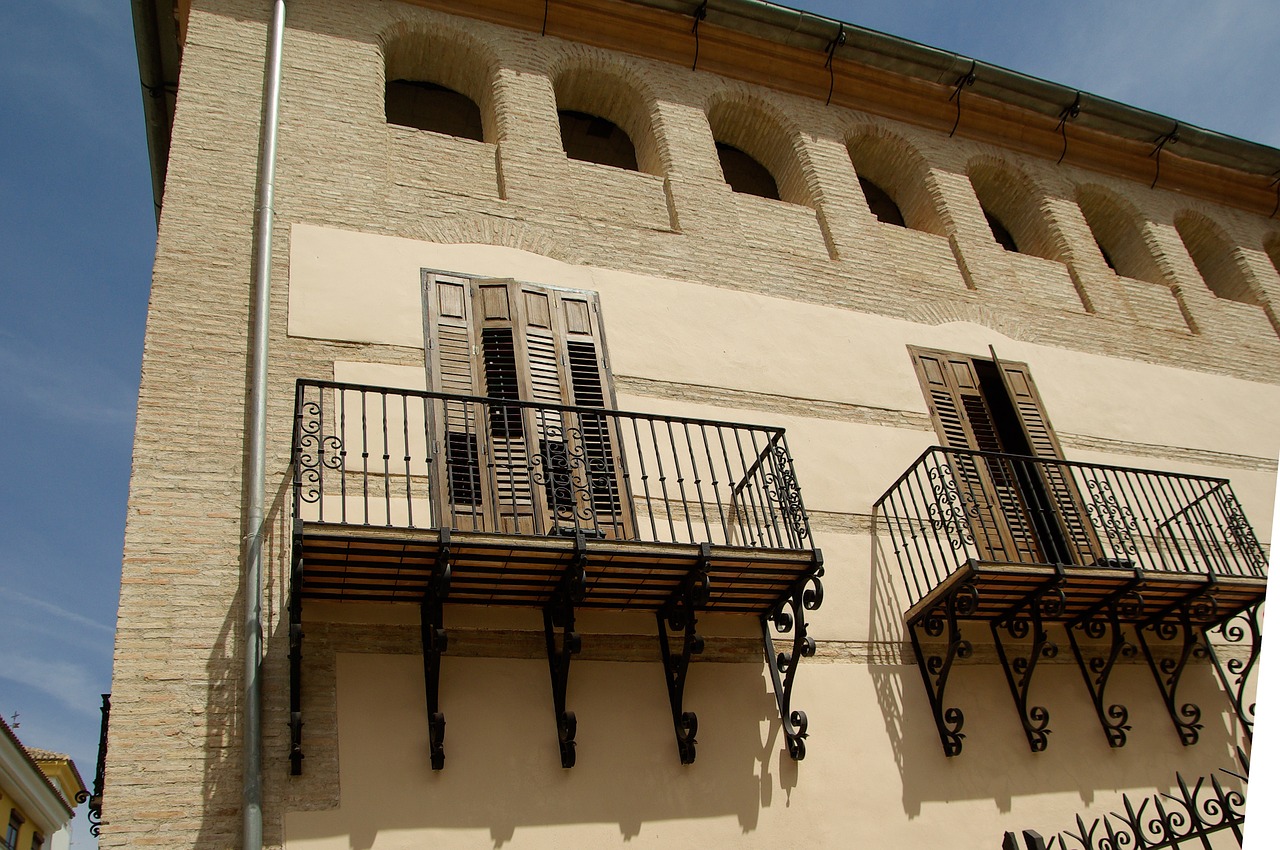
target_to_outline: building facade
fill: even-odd
[[[1267,532],[1280,449],[1280,226],[1272,216],[1280,153],[878,34],[753,3],[622,2],[290,0],[284,30],[270,253],[254,255],[272,4],[255,0],[134,3],[160,222],[135,436],[102,814],[102,847],[237,847],[243,839],[245,742],[260,728],[262,832],[267,847],[311,848],[768,845],[997,847],[1005,830],[1060,830],[1176,781],[1233,765],[1250,735],[1252,642],[1265,583]],[[254,262],[270,269],[260,725],[245,705],[246,583]]]
[[[71,823],[76,805],[87,796],[84,784],[73,761],[64,754],[24,746],[4,720],[0,718],[0,846],[6,850],[67,850],[71,845],[72,830]]]

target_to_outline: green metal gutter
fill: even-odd
[[[1080,114],[1071,123],[1120,138],[1153,144],[1177,127],[1177,155],[1251,174],[1274,176],[1280,169],[1280,150],[1182,122],[1172,118],[964,56],[866,28],[761,0],[708,0],[705,22],[782,44],[824,53],[843,28],[846,40],[835,54],[863,64],[950,88],[972,68],[977,80],[967,91],[1040,114],[1057,121],[1079,96]],[[700,0],[626,0],[635,4],[691,16],[701,4]]]
[[[157,225],[159,221],[166,176],[174,105],[176,97],[180,55],[172,0],[131,0],[134,29],[152,181],[153,201]]]

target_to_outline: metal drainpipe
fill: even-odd
[[[263,843],[261,775],[261,702],[260,669],[262,638],[261,613],[262,573],[261,561],[266,481],[265,455],[270,282],[272,251],[273,198],[282,69],[281,64],[285,17],[285,0],[274,0],[264,84],[264,102],[259,157],[252,279],[253,305],[250,345],[251,377],[248,402],[247,531],[244,542],[245,580],[245,667],[243,757],[243,850],[261,850]]]

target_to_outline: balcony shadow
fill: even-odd
[[[909,818],[919,817],[926,805],[987,798],[998,812],[1010,812],[1019,798],[1064,792],[1078,796],[1078,808],[1091,806],[1098,795],[1156,786],[1163,792],[1174,788],[1176,773],[1195,778],[1235,763],[1235,749],[1241,737],[1227,698],[1208,662],[1190,664],[1180,684],[1179,701],[1196,703],[1203,711],[1199,742],[1194,746],[1182,746],[1142,653],[1117,667],[1106,690],[1107,701],[1126,705],[1131,726],[1126,747],[1109,748],[1062,626],[1049,626],[1050,640],[1059,645],[1057,658],[1042,661],[1032,682],[1030,702],[1049,709],[1051,734],[1045,752],[1031,753],[1013,697],[994,652],[987,623],[965,623],[963,635],[975,643],[974,658],[955,663],[943,702],[964,711],[963,752],[952,758],[945,757],[923,682],[902,623],[907,594],[893,555],[876,539],[872,552],[870,607],[871,641],[879,654],[870,669],[882,722],[900,775],[902,808]]]
[[[790,805],[801,784],[795,764],[786,755],[775,703],[761,665],[701,662],[691,667],[685,706],[699,713],[698,758],[693,768],[680,765],[660,663],[574,661],[567,704],[578,717],[577,765],[569,771],[560,767],[545,660],[499,658],[450,658],[442,673],[441,692],[447,720],[445,769],[430,771],[421,658],[410,654],[338,654],[336,658],[340,806],[328,811],[287,813],[284,826],[290,842],[347,836],[354,850],[371,847],[381,831],[421,830],[425,842],[434,831],[485,830],[494,848],[506,846],[520,830],[573,823],[585,847],[597,833],[601,841],[634,839],[666,821],[734,817],[744,836],[756,830],[762,808]]]

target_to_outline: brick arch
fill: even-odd
[[[908,227],[941,235],[946,234],[935,199],[928,190],[929,163],[915,146],[899,135],[876,125],[854,127],[845,135],[845,141],[855,172],[886,191],[898,206]]]
[[[715,141],[733,146],[755,159],[770,172],[777,184],[780,199],[788,202],[811,207],[815,206],[814,170],[801,152],[799,129],[779,108],[757,96],[730,90],[721,90],[708,99],[706,110],[707,118]]]
[[[484,141],[493,142],[499,138],[499,127],[493,93],[499,64],[497,52],[471,30],[450,24],[445,18],[433,18],[428,21],[397,21],[380,33],[380,44],[384,62],[384,81],[402,78],[434,83],[464,94],[480,108]]]
[[[1045,206],[1046,194],[1028,175],[1001,159],[984,156],[969,160],[966,171],[982,209],[995,216],[1011,233],[1021,252],[1048,259],[1062,261],[1066,254],[1060,241],[1052,231]]]
[[[1096,184],[1083,184],[1076,188],[1075,199],[1098,245],[1110,259],[1117,274],[1148,282],[1168,285],[1170,281],[1156,259],[1156,247],[1147,236],[1142,224],[1144,216],[1131,202],[1114,192]]]
[[[528,252],[573,265],[589,265],[589,259],[570,249],[554,232],[524,223],[488,217],[469,217],[425,221],[398,234],[406,238],[442,244],[473,244],[506,247]]]
[[[915,305],[905,318],[918,323],[934,326],[956,323],[966,323],[982,326],[1014,340],[1030,342],[1037,342],[1037,335],[1030,329],[1018,321],[1012,320],[985,305],[954,301],[943,301],[932,303]]]
[[[566,51],[550,62],[547,71],[555,93],[557,109],[572,110],[594,115],[612,122],[626,133],[635,148],[637,164],[641,171],[661,176],[670,170],[671,158],[664,136],[660,133],[661,123],[657,96],[640,70],[624,58],[573,45],[579,49]]]
[[[1261,299],[1234,242],[1220,225],[1201,213],[1183,210],[1174,217],[1174,226],[1206,285],[1219,298],[1248,304],[1262,305]]]

